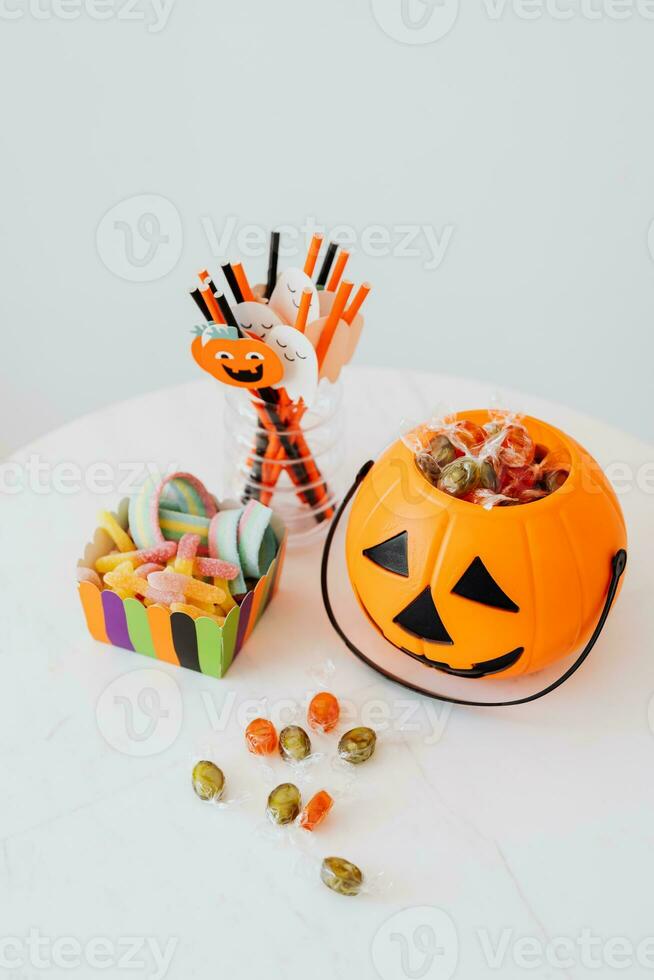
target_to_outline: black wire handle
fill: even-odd
[[[346,645],[356,656],[383,675],[417,692],[448,703],[478,707],[503,707],[524,704],[541,698],[557,689],[577,671],[588,657],[601,633],[604,626],[616,594],[620,579],[626,567],[627,553],[621,548],[613,557],[611,563],[611,576],[603,609],[593,633],[585,647],[576,660],[558,679],[542,690],[526,697],[508,701],[490,702],[468,700],[430,692],[401,680],[372,662],[347,636],[336,619],[329,596],[327,580],[328,565],[332,544],[338,525],[347,506],[375,462],[370,460],[362,466],[342,501],[330,525],[325,542],[321,563],[321,587],[323,602],[331,625]]]

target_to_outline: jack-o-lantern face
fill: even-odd
[[[453,498],[431,486],[416,467],[412,453],[401,441],[390,447],[370,470],[358,490],[349,517],[346,545],[348,571],[356,596],[371,622],[398,649],[397,678],[401,679],[406,654],[426,666],[462,677],[510,676],[535,671],[584,647],[595,627],[606,597],[612,558],[626,543],[624,523],[617,499],[597,463],[579,445],[554,428],[532,419],[524,420],[535,441],[568,455],[570,474],[566,484],[547,497],[532,503],[487,511],[478,505]],[[489,419],[488,412],[461,413],[481,425]]]
[[[194,339],[191,349],[194,358],[201,368],[210,374],[217,380],[229,385],[251,389],[273,385],[279,382],[285,372],[277,353],[259,340],[219,336],[202,343],[202,336]]]

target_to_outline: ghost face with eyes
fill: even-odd
[[[269,301],[269,307],[274,310],[285,323],[294,325],[304,290],[311,289],[312,297],[307,322],[311,322],[320,316],[318,294],[313,282],[301,269],[289,268],[280,274]]]
[[[247,301],[236,305],[234,309],[235,315],[240,327],[249,334],[255,336],[263,342],[267,342],[268,335],[274,326],[282,322],[276,312],[268,305],[252,301]]]
[[[315,397],[318,381],[318,365],[314,347],[305,335],[293,327],[283,324],[275,326],[271,331],[266,345],[280,357],[284,370],[284,378],[272,386],[285,388],[290,398],[296,402],[301,398],[310,406]]]

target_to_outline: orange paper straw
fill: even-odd
[[[333,292],[337,289],[347,262],[351,253],[346,250],[342,250],[336,260],[332,274],[325,289],[325,290]]]
[[[211,314],[214,323],[219,324],[224,324],[226,322],[214,297],[210,287],[208,287],[201,290],[201,294]]]
[[[307,288],[303,291],[296,319],[295,326],[300,332],[304,333],[307,323],[310,306],[313,294],[312,290]]]
[[[371,287],[369,283],[365,282],[359,288],[352,302],[343,315],[343,319],[350,325],[351,325],[360,308],[370,291]]]
[[[321,367],[330,345],[339,322],[341,318],[353,287],[353,283],[347,280],[343,280],[339,287],[333,304],[323,328],[317,346],[316,351],[319,368]]]
[[[255,301],[256,297],[253,293],[241,262],[233,264],[232,268],[238,284],[239,285],[245,301]]]
[[[314,271],[318,255],[323,239],[323,235],[316,233],[312,237],[304,267],[304,271],[307,276],[311,277]]]

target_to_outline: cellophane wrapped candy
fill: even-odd
[[[488,509],[498,506],[510,506],[529,503],[543,498],[563,487],[569,472],[569,463],[564,454],[552,452],[545,446],[535,444],[521,416],[510,412],[498,410],[490,413],[490,420],[482,426],[470,420],[447,416],[419,425],[402,438],[414,455],[416,464],[429,483],[445,493]]]

